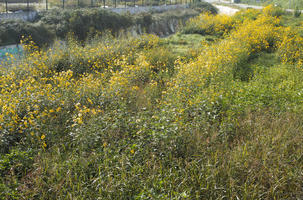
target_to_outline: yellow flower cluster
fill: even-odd
[[[140,55],[137,59],[134,65],[129,65],[125,63],[127,62],[122,62],[121,69],[120,71],[115,72],[109,81],[109,91],[111,91],[113,96],[118,96],[122,97],[133,96],[132,93],[138,91],[140,86],[144,85],[149,79],[151,74],[151,68],[150,64],[146,61],[146,59],[144,55]]]
[[[282,40],[279,46],[278,51],[283,63],[297,64],[302,67],[303,63],[303,50],[302,52],[303,46],[303,37],[299,34],[290,28],[288,27],[289,28],[285,28]]]
[[[130,64],[138,49],[146,49],[151,48],[157,45],[159,41],[158,37],[150,35],[146,35],[139,38],[130,39],[123,43],[118,41],[111,43],[102,42],[88,45],[85,47],[75,44],[71,40],[70,44],[55,44],[53,49],[46,51],[42,51],[36,48],[33,43],[28,42],[24,45],[28,53],[23,61],[5,62],[0,66],[0,132],[12,135],[21,134],[38,139],[40,145],[43,139],[42,146],[46,147],[46,141],[56,129],[61,129],[70,125],[74,126],[82,124],[92,116],[102,112],[102,109],[98,102],[98,98],[108,95],[126,95],[130,92],[138,90],[142,80],[146,76],[144,72],[149,70],[148,64],[144,62],[144,58],[140,55],[135,64]],[[10,59],[14,60],[11,55]]]
[[[212,15],[208,13],[203,13],[196,17],[191,19],[188,21],[186,26],[193,29],[197,30],[201,33],[211,35],[222,35],[227,33],[232,29],[234,25],[232,17],[227,15]]]
[[[212,102],[223,93],[216,90],[217,86],[225,82],[217,80],[230,79],[238,66],[245,68],[245,64],[252,55],[262,51],[273,51],[277,49],[283,62],[298,63],[302,65],[303,56],[302,54],[303,40],[300,35],[288,28],[281,27],[279,18],[270,15],[270,8],[266,8],[264,14],[250,10],[237,14],[234,18],[227,16],[220,16],[202,15],[190,21],[203,28],[209,34],[215,33],[226,34],[224,38],[210,44],[205,43],[203,48],[196,59],[184,62],[180,59],[170,58],[162,58],[153,52],[163,52],[156,48],[159,44],[159,37],[147,35],[138,38],[100,42],[91,43],[84,47],[72,40],[64,44],[56,43],[53,49],[41,51],[28,42],[26,46],[27,54],[24,60],[19,61],[10,56],[10,62],[4,62],[0,68],[0,132],[13,135],[22,134],[33,138],[44,147],[54,131],[65,131],[65,128],[77,128],[104,111],[104,102],[117,101],[117,105],[125,100],[140,100],[140,95],[144,96],[144,101],[154,101],[153,95],[173,97],[160,103],[176,105],[178,103],[189,105],[197,104],[195,97],[199,95],[207,96]],[[179,112],[184,114],[187,110],[180,106]],[[168,87],[168,91],[163,91],[161,87]],[[161,74],[167,74],[165,81]],[[151,102],[143,102],[148,106]]]
[[[213,83],[219,84],[219,81],[213,81],[215,80],[222,79],[230,77],[234,68],[242,63],[247,61],[252,54],[262,51],[271,51],[277,48],[281,40],[281,34],[284,29],[278,26],[280,22],[278,18],[262,14],[258,16],[256,20],[248,18],[249,19],[244,20],[242,24],[238,24],[236,28],[224,39],[208,46],[207,45],[195,61],[181,65],[179,72],[175,80],[175,88],[171,90],[173,94],[178,96],[177,99],[188,102],[195,92],[203,90],[203,88],[208,86]]]

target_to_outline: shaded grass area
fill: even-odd
[[[170,49],[173,53],[177,55],[184,56],[189,55],[187,54],[191,52],[193,53],[201,48],[203,42],[209,43],[212,42],[218,38],[214,36],[203,36],[199,34],[186,34],[178,33],[168,37],[163,40],[163,45]]]

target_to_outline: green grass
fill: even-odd
[[[283,15],[281,21],[284,26],[289,26],[297,30],[301,35],[302,37],[303,35],[302,23],[303,21],[303,15],[302,15],[299,17],[294,17],[292,13],[285,13],[285,15]]]
[[[186,56],[191,51],[198,50],[200,47],[201,49],[201,43],[204,42],[211,42],[218,38],[214,37],[216,36],[203,36],[199,34],[184,34],[179,33],[172,35],[164,39],[163,40],[163,45],[170,49],[173,53],[182,56]]]

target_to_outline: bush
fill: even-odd
[[[142,13],[133,15],[127,14],[118,14],[105,9],[95,8],[88,9],[70,9],[72,10],[52,9],[47,11],[39,12],[36,20],[32,23],[15,20],[11,21],[0,21],[0,41],[2,45],[19,43],[22,34],[26,36],[31,36],[33,41],[40,46],[46,45],[52,42],[55,37],[65,40],[70,33],[78,40],[82,42],[96,35],[109,30],[111,31],[112,35],[118,35],[122,30],[126,30],[130,27],[136,24],[142,25],[144,29],[148,30],[148,27],[155,21],[167,20],[172,18],[185,20],[192,16],[196,16],[197,12],[191,9],[168,11],[154,14],[150,13]]]
[[[283,63],[290,63],[292,64],[299,63],[299,65],[302,65],[303,61],[303,54],[302,50],[303,46],[303,37],[298,34],[298,33],[291,30],[288,30],[284,32],[284,35],[282,40],[278,48],[278,53]]]
[[[153,21],[153,18],[151,14],[149,13],[143,13],[136,16],[136,24],[138,24],[143,25],[141,26],[147,29],[152,23]]]
[[[281,7],[279,6],[269,5],[263,8],[263,10],[264,14],[267,15],[275,17],[279,17],[283,15],[285,12],[285,10]]]
[[[257,18],[261,13],[261,11],[260,10],[248,8],[249,9],[243,10],[241,10],[234,14],[232,18],[233,18],[233,21],[242,23],[243,22],[245,21],[243,20],[256,20]]]
[[[65,40],[69,33],[73,33],[76,38],[81,41],[86,40],[88,36],[93,36],[99,32],[103,32],[107,30],[111,30],[113,34],[117,34],[121,29],[125,29],[134,24],[134,20],[132,16],[128,15],[121,15],[102,9],[87,9],[67,10],[54,9],[39,13],[37,20],[33,23],[16,20],[6,20],[0,22],[0,40],[2,45],[19,43],[22,36],[31,36],[32,40],[38,45],[41,46],[49,44],[54,40],[55,36]]]
[[[52,40],[55,38],[54,34],[50,31],[48,27],[41,23],[32,23],[23,21],[15,20],[10,20],[6,21],[1,21],[0,24],[0,36],[1,34],[0,43],[3,45],[14,44],[18,44],[22,38],[22,36],[29,37],[38,45],[40,46],[44,46],[49,44],[54,41]]]
[[[33,159],[28,152],[22,152],[17,150],[13,150],[8,154],[7,154],[1,158],[0,163],[0,173],[2,177],[8,174],[9,173],[13,173],[11,174],[15,175],[20,178],[24,175],[31,166],[32,162],[33,164]]]
[[[103,32],[106,30],[111,30],[113,34],[117,33],[119,30],[124,29],[134,24],[132,16],[126,15],[122,15],[102,9],[84,9],[68,10],[54,9],[49,11],[41,13],[38,20],[47,25],[54,30],[56,35],[63,39],[67,36],[68,33],[72,32],[76,38],[82,41],[86,39],[88,35],[92,33],[95,34],[98,32]]]
[[[299,17],[301,16],[301,9],[300,11],[296,5],[296,7],[294,11],[294,17],[298,18]]]
[[[172,76],[174,72],[174,68],[175,60],[177,60],[177,56],[172,53],[167,49],[163,48],[155,48],[157,49],[152,49],[148,51],[145,52],[146,57],[146,61],[150,64],[153,71],[158,74],[159,73],[164,74],[162,75],[168,74],[171,76]]]
[[[197,17],[191,19],[187,22],[185,27],[183,28],[182,32],[186,34],[195,34],[195,33],[203,35],[212,35],[221,36],[229,32],[233,27],[234,23],[232,19],[232,17],[226,15],[222,16],[218,15],[215,16],[207,13],[205,14],[201,14]]]
[[[10,12],[23,11],[34,11],[37,9],[33,6],[31,6],[27,7],[26,5],[8,5],[8,9]]]
[[[214,6],[211,4],[207,2],[201,1],[195,1],[195,2],[190,4],[190,8],[195,9],[200,12],[203,13],[207,12],[212,14],[216,14],[218,13],[218,9]]]

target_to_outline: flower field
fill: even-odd
[[[303,125],[302,121],[303,101],[303,37],[300,31],[303,26],[293,27],[284,23],[283,16],[273,16],[275,7],[269,6],[260,11],[250,9],[231,16],[203,14],[190,20],[180,33],[185,34],[200,34],[201,41],[197,48],[190,48],[191,44],[181,53],[172,48],[178,48],[175,40],[149,35],[117,38],[104,34],[102,40],[97,38],[84,45],[70,37],[65,45],[56,42],[51,49],[39,49],[34,43],[24,39],[23,43],[26,54],[21,60],[9,55],[0,68],[0,199],[299,199],[303,198]],[[184,36],[178,45],[188,44]]]

